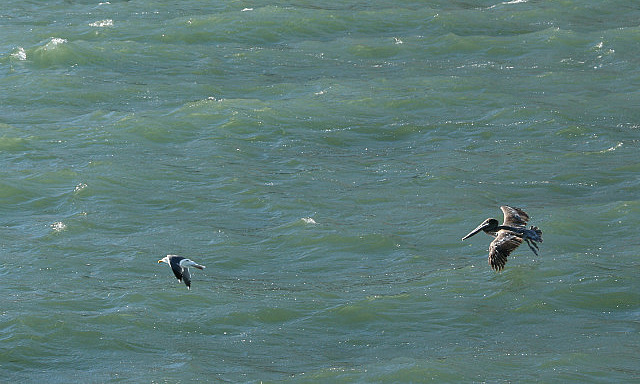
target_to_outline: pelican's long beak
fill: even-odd
[[[484,222],[481,224],[468,234],[462,238],[463,241],[468,238],[473,236],[486,228],[488,228],[489,225],[486,223]]]
[[[162,263],[163,262],[162,258],[161,260],[158,260],[158,263]]]

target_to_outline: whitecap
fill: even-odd
[[[54,49],[63,44],[67,42],[67,40],[62,38],[60,38],[52,37],[50,41],[42,48],[45,50]]]
[[[11,56],[17,58],[17,59],[22,61],[26,60],[27,56],[26,57],[26,52],[23,47],[18,47],[17,52],[12,53]]]
[[[313,218],[309,217],[305,218],[301,218],[302,221],[307,224],[316,224],[316,222]]]
[[[56,232],[60,232],[65,230],[66,228],[66,226],[63,222],[59,221],[52,224],[51,223],[51,228]]]
[[[603,153],[610,152],[614,151],[622,146],[623,144],[624,143],[620,142],[616,144],[616,145],[609,148],[608,149],[599,151],[599,153]]]
[[[74,191],[76,193],[82,190],[87,187],[87,184],[83,183],[79,183],[79,184],[75,186]]]
[[[104,20],[96,21],[92,23],[89,24],[89,26],[96,27],[109,27],[113,26],[113,20],[111,19],[106,19]]]
[[[490,6],[486,9],[492,9],[497,7],[500,5],[510,5],[515,4],[526,3],[529,1],[527,0],[512,0],[510,1],[505,1],[495,5]]]

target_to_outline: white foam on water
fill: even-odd
[[[99,20],[89,24],[89,26],[96,27],[111,27],[114,25],[112,19],[107,19],[103,20]]]
[[[16,58],[21,61],[23,61],[27,59],[27,57],[25,49],[21,47],[18,47],[17,51],[11,54],[11,56]]]
[[[50,225],[51,228],[56,232],[60,232],[65,230],[67,226],[63,222],[59,221]]]

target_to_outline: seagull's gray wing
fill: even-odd
[[[191,276],[188,268],[184,267],[186,268],[183,268],[182,277],[182,279],[186,286],[190,289],[191,281]]]

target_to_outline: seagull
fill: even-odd
[[[527,230],[526,226],[529,216],[521,209],[508,206],[500,206],[504,216],[503,224],[501,226],[496,218],[488,218],[471,232],[461,239],[464,240],[482,231],[495,238],[490,244],[488,261],[493,270],[499,271],[503,269],[507,260],[507,256],[514,250],[524,241],[525,241],[536,256],[538,256],[538,247],[537,243],[543,243],[542,232],[538,227],[532,226]]]
[[[158,264],[163,262],[169,264],[178,281],[184,282],[188,289],[190,289],[191,281],[191,276],[188,268],[193,267],[197,268],[201,270],[205,268],[205,266],[198,264],[190,259],[186,258],[176,255],[168,255],[163,258],[164,259],[158,260]]]

